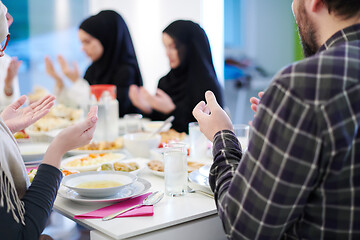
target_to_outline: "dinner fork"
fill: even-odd
[[[191,187],[188,186],[187,188],[187,192],[190,193],[198,193],[204,195],[208,197],[214,198],[213,194],[200,190],[196,190],[191,188]]]

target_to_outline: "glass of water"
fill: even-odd
[[[241,145],[241,147],[243,151],[247,150],[248,146],[249,139],[250,127],[249,125],[243,124],[235,124],[234,126],[233,124],[234,132],[239,141]]]
[[[200,128],[197,122],[192,122],[187,126],[189,126],[189,130],[190,148],[190,156],[193,160],[198,159],[205,158],[208,147],[209,142],[207,138],[205,136],[200,130]]]
[[[142,130],[141,120],[143,116],[141,115],[143,114],[126,114],[124,115],[125,127],[125,132],[128,133],[132,133],[141,132]]]
[[[170,196],[181,196],[185,194],[187,189],[188,178],[187,163],[187,151],[186,144],[182,143],[170,143],[165,145],[164,152],[164,165],[165,187],[165,193]]]

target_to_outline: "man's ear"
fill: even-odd
[[[309,6],[311,11],[314,12],[319,12],[322,8],[326,7],[325,6],[322,0],[309,0],[309,3],[307,4],[311,4]]]

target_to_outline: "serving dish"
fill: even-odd
[[[112,171],[129,172],[136,175],[143,170],[147,168],[147,162],[150,160],[143,158],[131,158],[129,159],[123,160],[112,163],[106,163],[100,166],[97,170],[98,171]],[[134,167],[135,164],[135,169]]]
[[[112,163],[124,159],[126,155],[121,153],[100,153],[98,154],[90,154],[78,155],[67,158],[62,161],[61,166],[62,168],[70,170],[77,170],[81,172],[90,171],[95,171],[104,163]]]

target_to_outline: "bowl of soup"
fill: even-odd
[[[62,185],[74,191],[80,195],[84,197],[95,198],[102,198],[111,196],[116,194],[126,187],[135,182],[137,178],[136,175],[129,173],[124,172],[100,171],[102,172],[95,171],[90,172],[83,172],[75,174],[69,175],[63,178]]]

